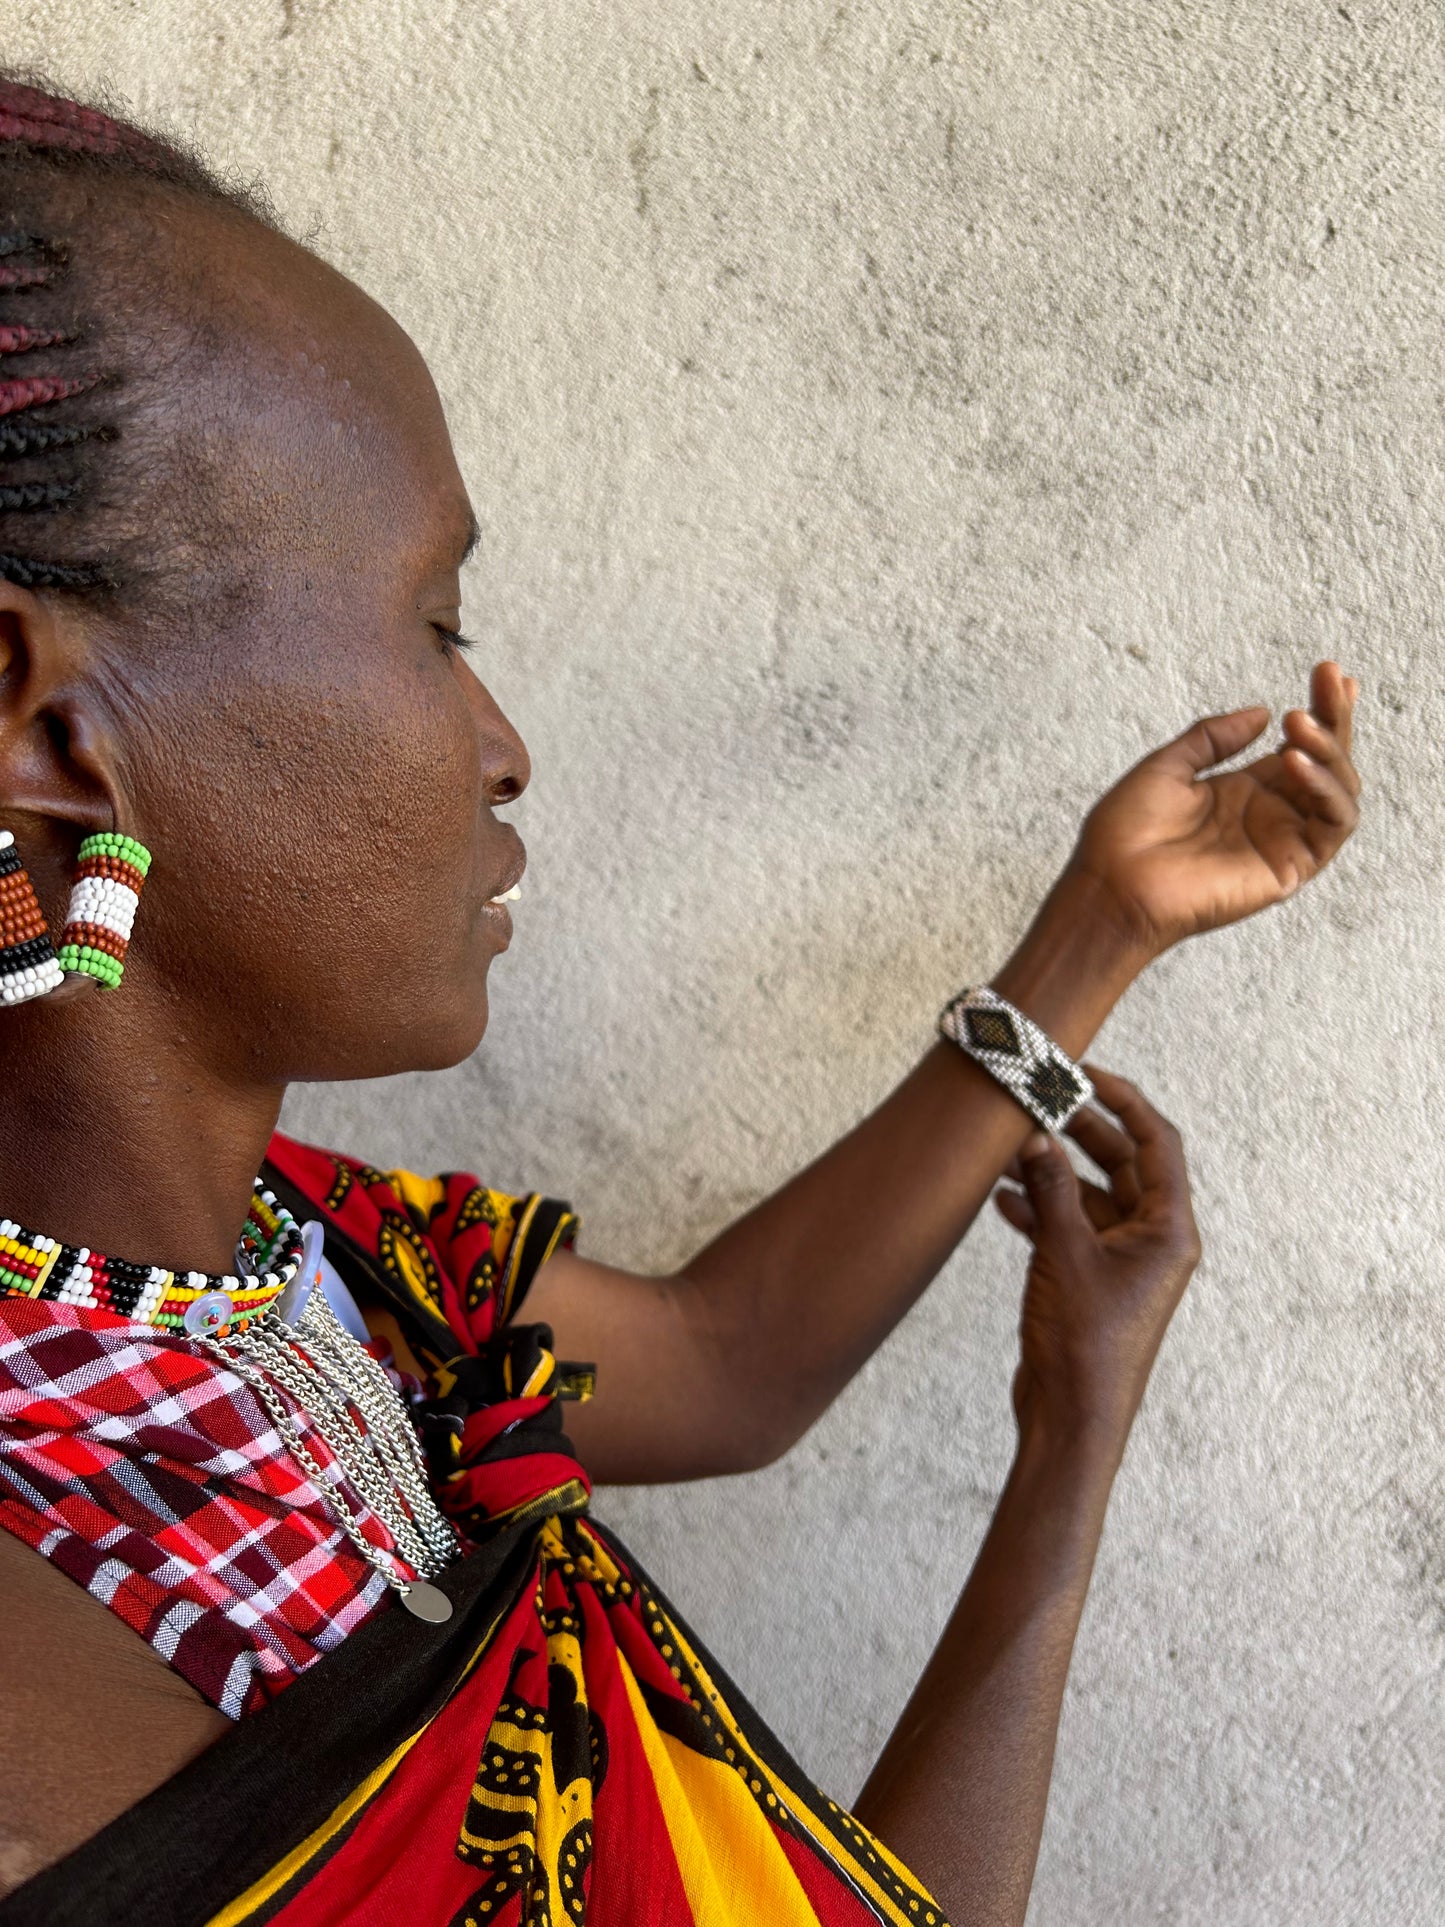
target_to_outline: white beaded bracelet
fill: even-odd
[[[978,1061],[999,1081],[1043,1128],[1057,1135],[1077,1110],[1094,1096],[1094,1087],[1080,1067],[1061,1050],[1033,1020],[987,985],[968,987],[946,1005],[938,1021],[938,1031]]]

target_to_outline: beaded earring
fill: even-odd
[[[0,1003],[11,1005],[49,994],[64,982],[63,969],[50,942],[47,925],[31,880],[16,850],[13,833],[5,829],[0,832]]]
[[[121,833],[98,833],[85,837],[80,844],[67,914],[57,953],[58,964],[66,972],[90,976],[109,989],[120,984],[139,895],[151,862],[151,853],[135,839]]]

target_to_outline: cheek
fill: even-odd
[[[397,955],[443,938],[459,911],[470,911],[481,805],[480,745],[465,701],[453,678],[422,680],[413,691],[378,690],[369,702],[357,691],[343,713],[330,712],[321,731],[331,744],[304,759],[316,779],[312,793],[318,805],[306,811],[307,834],[297,858],[344,915],[364,917],[380,942]],[[340,871],[350,871],[337,900],[336,885]]]
[[[155,865],[188,906],[189,916],[174,938],[198,970],[249,980],[281,1004],[304,1002],[312,984],[335,996],[375,995],[394,985],[423,986],[430,970],[444,978],[477,908],[481,749],[466,699],[454,678],[417,674],[368,683],[355,678],[304,708],[259,691],[203,727],[209,750],[170,767],[168,823],[155,823]]]

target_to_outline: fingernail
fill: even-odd
[[[1047,1153],[1051,1148],[1052,1140],[1044,1131],[1034,1130],[1025,1140],[1021,1148],[1020,1156],[1027,1159],[1032,1159]]]

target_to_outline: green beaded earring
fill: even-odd
[[[64,972],[92,977],[105,987],[114,989],[120,983],[139,896],[151,862],[151,852],[130,836],[114,832],[89,835],[80,844],[67,915],[55,956]]]

